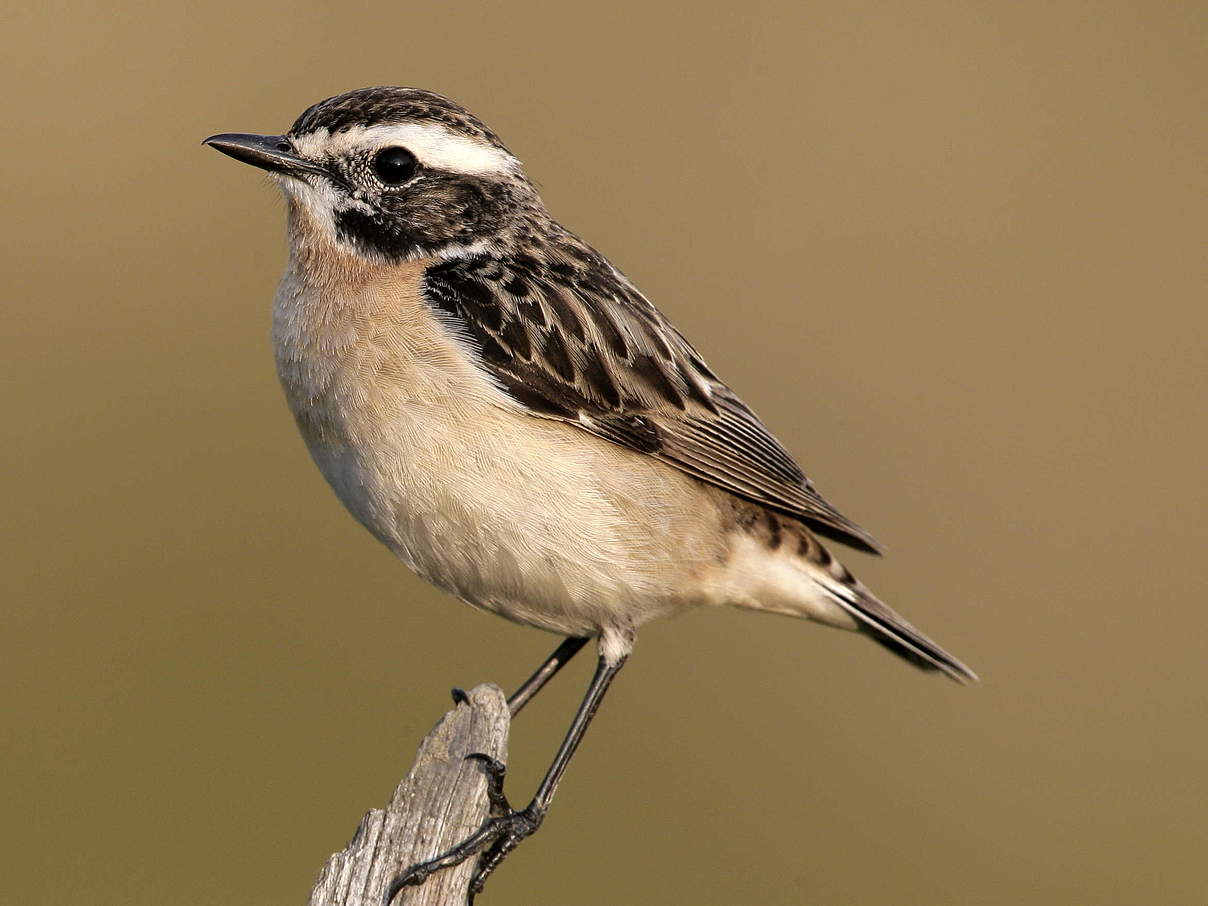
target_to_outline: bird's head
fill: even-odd
[[[203,142],[231,157],[273,173],[289,202],[294,239],[334,243],[341,251],[380,262],[462,252],[496,241],[511,223],[541,209],[539,201],[518,160],[480,120],[456,103],[437,94],[413,88],[379,87],[353,90],[312,105],[284,135],[218,134]]]

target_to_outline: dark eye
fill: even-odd
[[[406,149],[402,147],[392,147],[381,150],[373,159],[372,168],[376,176],[386,185],[399,185],[410,179],[418,169],[418,163],[413,155]]]

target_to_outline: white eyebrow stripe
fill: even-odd
[[[297,139],[298,150],[304,155],[323,153],[340,155],[356,148],[401,146],[406,148],[426,167],[460,173],[477,175],[511,173],[519,168],[519,162],[505,151],[484,141],[460,134],[436,123],[401,123],[364,127],[354,127],[333,137],[324,129]]]

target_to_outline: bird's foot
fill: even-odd
[[[546,810],[533,803],[521,810],[513,810],[503,790],[505,767],[500,761],[482,753],[473,753],[465,757],[482,763],[488,782],[487,794],[491,807],[491,817],[470,837],[433,859],[410,866],[391,881],[386,897],[386,906],[390,905],[404,887],[422,885],[434,872],[460,864],[481,852],[481,857],[468,891],[470,905],[485,886],[487,878],[518,845],[540,827]]]
[[[494,841],[481,857],[475,874],[468,888],[468,905],[472,906],[475,898],[483,889],[489,876],[520,843],[539,829],[545,815],[545,809],[539,807],[533,802],[527,808],[492,819],[500,825]]]
[[[465,756],[465,760],[471,760],[480,763],[487,778],[487,793],[492,817],[501,817],[514,811],[511,806],[503,788],[506,775],[506,767],[504,763],[484,753],[476,752]]]
[[[481,852],[480,860],[468,890],[470,905],[482,890],[489,876],[522,841],[537,831],[544,817],[544,812],[531,806],[488,819],[473,835],[435,858],[411,866],[394,878],[387,891],[385,903],[389,906],[403,888],[422,884],[437,871],[458,865]]]

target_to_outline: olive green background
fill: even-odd
[[[483,904],[1201,904],[1208,901],[1205,560],[1208,10],[1197,3],[537,3],[163,4],[120,0],[9,9],[4,29],[3,403],[0,670],[2,899],[19,904],[302,904],[327,853],[343,846],[364,810],[384,802],[454,685],[519,682],[557,640],[466,608],[414,579],[345,514],[309,461],[280,399],[267,340],[269,302],[283,261],[282,204],[264,176],[197,144],[214,131],[281,131],[312,101],[356,86],[406,83],[446,92],[480,114],[527,164],[555,214],[623,267],[774,429],[829,498],[888,544],[885,560],[850,553],[846,562],[887,600],[984,675],[971,690],[917,673],[860,638],[778,618],[715,610],[648,627],[571,770],[546,827],[496,874]],[[512,736],[512,796],[523,799],[541,773],[589,675],[585,657],[518,721]]]

